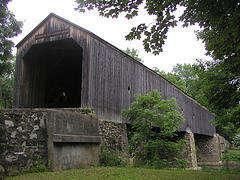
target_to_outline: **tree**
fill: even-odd
[[[130,120],[132,126],[130,132],[128,140],[130,145],[130,150],[134,157],[138,163],[153,166],[172,166],[179,165],[179,159],[183,145],[183,141],[176,139],[176,134],[181,124],[184,120],[175,99],[164,99],[158,91],[153,91],[143,95],[139,95],[131,105],[130,108],[124,111],[123,112],[124,117]],[[175,139],[173,141],[173,136]]]
[[[181,77],[171,72],[167,72],[163,71],[156,67],[154,67],[153,70],[154,71],[169,81],[175,85],[183,91],[185,92],[187,91],[186,88],[185,82],[180,78]]]
[[[142,63],[143,63],[143,60],[139,57],[139,53],[137,49],[131,48],[133,49],[127,48],[128,49],[124,50],[125,53],[129,55],[136,60]]]
[[[201,88],[205,98],[208,102],[208,108],[212,110],[216,114],[215,123],[218,132],[230,141],[232,141],[234,137],[240,130],[240,111],[239,104],[240,100],[239,81],[237,77],[230,71],[229,71],[227,66],[223,63],[216,63],[212,62],[206,70],[202,76],[203,78]]]
[[[10,38],[14,37],[15,36],[21,32],[21,29],[22,23],[16,20],[14,15],[9,11],[7,5],[10,1],[11,0],[2,0],[0,4],[0,12],[1,16],[0,17],[0,99],[0,107],[4,105],[4,106],[8,106],[11,101],[12,96],[10,92],[11,92],[12,84],[13,80],[12,72],[13,74],[13,64],[12,60],[13,58],[12,53],[12,49],[14,45]]]
[[[7,62],[9,67],[7,68],[8,72],[1,75],[0,78],[0,109],[3,108],[8,108],[12,107],[13,98],[12,94],[13,95],[14,76],[14,66],[15,58],[13,58]]]
[[[206,71],[208,71],[208,62],[204,62],[200,60],[196,60],[196,62],[192,64],[178,64],[173,68],[172,73],[183,81],[185,86],[185,92],[189,95],[195,99],[201,104],[209,108],[209,102],[207,98],[206,97],[206,91],[205,87],[208,83],[206,80],[205,73],[206,75]]]
[[[240,24],[238,23],[240,14],[240,3],[235,0],[223,0],[219,1],[213,0],[206,1],[202,0],[163,0],[159,1],[153,0],[134,0],[130,1],[126,0],[105,0],[101,1],[95,0],[76,0],[77,5],[76,9],[82,12],[89,10],[97,9],[101,16],[117,18],[120,14],[124,14],[127,19],[130,19],[136,16],[138,16],[140,7],[142,4],[149,15],[154,17],[154,22],[148,25],[144,22],[135,27],[132,28],[130,33],[125,37],[130,40],[135,39],[141,39],[142,36],[145,50],[157,54],[162,51],[162,47],[165,42],[169,28],[177,26],[177,22],[183,22],[183,26],[197,24],[203,29],[199,31],[199,37],[205,42],[210,54],[214,55],[220,58],[225,54],[231,55],[233,52],[235,57],[236,55],[233,46],[238,46],[239,42],[240,32],[239,33]],[[175,16],[178,6],[184,7],[184,11],[179,18]],[[225,43],[226,47],[222,47]]]
[[[223,112],[219,113],[218,114],[215,121],[216,126],[218,129],[228,140],[233,141],[234,141],[234,137],[235,139],[238,134],[239,137],[240,133],[240,120],[239,122],[240,116],[240,105],[237,106],[232,108],[231,108],[223,110]]]
[[[5,1],[1,1],[0,8],[1,6],[0,11],[1,14],[0,19],[0,75],[2,75],[4,73],[8,73],[9,67],[9,61],[12,57],[12,48],[14,45],[14,43],[9,39],[15,36],[21,32],[20,28],[21,28],[22,23],[16,20],[14,15],[9,11],[7,5],[10,1],[11,0],[3,0]]]
[[[178,64],[174,66],[172,71],[167,73],[163,71],[161,71],[157,68],[154,68],[153,70],[164,77],[168,80],[174,84],[183,91],[195,99],[201,104],[207,107],[208,107],[209,103],[207,98],[206,97],[205,93],[206,79],[204,75],[207,70],[207,63],[202,62],[201,60],[197,60],[194,64]]]
[[[232,108],[238,105],[240,100],[239,84],[240,83],[235,80],[235,78],[232,73],[231,73],[225,69],[224,65],[222,63],[220,64],[212,64],[209,69],[205,72],[204,77],[207,83],[206,82],[205,90],[205,94],[209,101],[209,104],[213,110],[217,113],[221,113],[222,111],[227,109]]]

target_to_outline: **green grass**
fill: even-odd
[[[19,176],[9,177],[5,179],[10,180],[76,180],[95,179],[102,180],[109,179],[113,180],[117,179],[124,180],[129,180],[127,179],[136,180],[142,179],[151,180],[157,179],[170,180],[240,180],[240,173],[233,173],[222,171],[204,171],[182,170],[165,170],[153,169],[143,168],[125,167],[121,168],[111,167],[94,167],[87,169],[81,169],[69,170],[58,172],[54,172],[34,173],[26,174]]]

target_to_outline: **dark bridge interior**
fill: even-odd
[[[66,107],[64,108],[73,107],[81,107],[81,98],[82,64],[82,48],[78,46],[78,44],[72,40],[68,39],[69,40],[62,40],[51,42],[43,43],[38,45],[34,45],[27,53],[24,57],[24,68],[23,73],[24,83],[24,91],[25,95],[24,106],[27,107],[38,107],[55,108]]]

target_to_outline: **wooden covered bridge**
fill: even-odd
[[[224,145],[223,141],[216,133],[215,128],[210,122],[214,117],[214,115],[166,79],[134,59],[119,49],[87,30],[63,18],[51,13],[21,41],[17,45],[16,72],[14,107],[16,109],[28,108],[47,109],[72,108],[87,107],[93,108],[100,120],[109,123],[124,125],[126,123],[122,118],[121,114],[122,110],[130,106],[136,95],[144,93],[153,90],[160,91],[163,96],[168,97],[174,97],[180,106],[186,120],[181,126],[180,131],[186,133],[189,145],[189,155],[192,167],[202,163],[218,164],[220,161],[220,155]],[[82,142],[85,137],[75,135],[73,139],[68,134],[68,142]],[[126,132],[122,130],[116,141],[124,139]],[[57,134],[57,142],[65,140],[61,135]],[[107,130],[102,132],[102,136],[104,136],[112,128],[107,128]],[[115,137],[119,133],[114,132],[107,136]],[[97,139],[92,137],[87,139],[92,141]],[[58,143],[56,152],[58,153],[60,145]],[[195,145],[199,147],[196,155]]]
[[[157,90],[167,97],[174,97],[181,107],[186,121],[181,128],[184,132],[188,126],[194,133],[213,136],[215,129],[210,123],[214,116],[206,108],[202,106],[170,82],[141,63],[135,60],[125,53],[94,34],[54,14],[50,14],[21,41],[17,45],[16,78],[15,99],[14,106],[20,108],[24,107],[45,108],[59,108],[92,107],[100,118],[112,121],[122,122],[121,115],[121,111],[129,106],[136,95],[147,92],[151,90]]]

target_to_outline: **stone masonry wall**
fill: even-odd
[[[99,123],[99,133],[101,137],[101,144],[113,150],[121,151],[122,152],[126,153],[128,145],[127,134],[126,124],[124,123],[117,123],[108,121],[100,120]]]
[[[50,164],[52,170],[56,170],[83,166],[87,164],[97,164],[99,151],[98,132],[101,139],[101,144],[113,150],[117,150],[123,155],[127,155],[127,133],[126,124],[122,123],[116,123],[102,120],[98,121],[99,127],[96,127],[86,122],[97,123],[97,119],[91,116],[82,115],[75,109],[9,109],[0,111],[0,131],[1,135],[0,140],[0,166],[3,166],[7,174],[17,174],[20,172],[29,170],[40,163],[48,168]]]
[[[63,169],[83,167],[91,165],[98,165],[100,142],[98,119],[93,116],[80,113],[75,110],[61,109],[9,109],[0,111],[0,131],[1,135],[0,142],[0,171],[3,166],[5,173],[10,175],[17,174],[20,172],[32,170],[41,167],[42,168],[48,168],[51,170],[59,170]],[[0,172],[0,179],[1,177],[1,170]]]
[[[45,125],[46,119],[46,112],[42,111],[34,111],[19,109],[13,110],[0,110],[0,127],[1,131],[0,152],[1,157],[0,161],[0,165],[4,167],[6,173],[15,174],[19,172],[28,170],[35,165],[40,163],[46,165],[47,165],[47,133]]]

